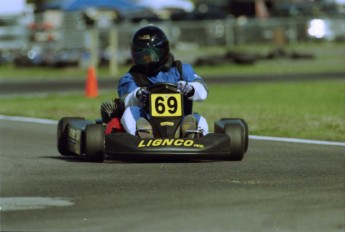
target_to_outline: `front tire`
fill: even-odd
[[[100,124],[90,124],[86,126],[85,131],[85,154],[87,161],[94,162],[103,162],[105,157],[105,136],[104,127]]]
[[[75,120],[84,120],[84,118],[78,117],[64,117],[59,120],[57,128],[57,148],[60,154],[64,156],[68,156],[75,155],[75,154],[67,149],[68,135],[68,125],[70,121]]]
[[[221,121],[224,120],[229,120],[233,122],[237,122],[242,124],[244,129],[244,133],[245,143],[244,152],[247,152],[249,143],[249,128],[247,123],[244,119],[240,118],[222,118]]]
[[[245,132],[243,127],[241,123],[229,123],[225,125],[224,129],[224,133],[229,136],[230,140],[230,152],[229,156],[226,160],[238,161],[242,160],[244,156],[245,150]]]

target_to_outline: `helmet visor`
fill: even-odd
[[[150,48],[145,48],[135,51],[132,50],[132,56],[135,63],[139,65],[148,65],[153,63],[157,63],[159,62],[163,52],[156,48],[148,47]]]

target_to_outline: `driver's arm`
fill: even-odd
[[[136,96],[137,92],[140,88],[138,86],[136,89],[129,93],[124,95],[123,98],[123,99],[125,106],[126,107],[134,105],[138,105],[140,104]]]
[[[191,82],[187,83],[192,86],[193,86],[194,90],[194,95],[190,97],[190,100],[197,101],[203,101],[207,98],[208,94],[207,88],[206,87],[204,83],[197,81],[193,81],[195,82]]]
[[[119,96],[123,101],[126,107],[134,105],[140,105],[140,104],[136,96],[137,91],[140,89],[136,84],[131,75],[129,74],[124,75],[119,81],[118,88],[118,94]]]
[[[192,86],[194,90],[194,94],[188,98],[191,100],[196,101],[203,101],[207,98],[208,94],[208,90],[204,81],[200,76],[196,74],[192,66],[188,64],[183,64],[183,76],[182,74],[183,80],[179,82],[186,82],[183,84],[186,84]]]

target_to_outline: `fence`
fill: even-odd
[[[200,47],[211,46],[232,47],[245,44],[268,44],[272,43],[278,45],[308,41],[311,37],[307,29],[313,26],[309,18],[271,18],[263,20],[252,18],[241,17],[237,18],[228,17],[222,20],[184,21],[163,21],[155,22],[155,24],[163,29],[167,34],[173,48],[179,46],[181,43],[193,45]],[[115,24],[111,21],[104,23],[104,17],[101,23],[95,23],[94,26],[87,26],[82,13],[76,12],[59,12],[64,16],[45,17],[42,15],[36,15],[38,21],[43,21],[53,17],[55,26],[44,32],[53,34],[42,38],[49,38],[53,37],[54,39],[42,42],[32,41],[30,46],[39,46],[57,50],[71,50],[78,51],[80,55],[79,59],[85,61],[81,63],[88,63],[97,64],[99,59],[105,60],[109,61],[112,57],[116,57],[116,62],[121,63],[125,62],[129,57],[129,42],[133,33],[140,27],[148,24],[148,22],[135,23],[125,22]],[[328,34],[332,34],[327,38],[332,39],[339,37],[345,37],[345,27],[344,18],[339,19],[328,19],[319,21],[315,21],[314,30],[322,30],[326,32],[325,26],[327,26]]]
[[[311,19],[307,18],[272,18],[264,20],[252,18],[241,17],[236,19],[230,17],[224,20],[184,21],[170,21],[156,22],[155,25],[162,27],[167,33],[172,43],[175,44],[180,41],[194,43],[203,46],[234,46],[244,44],[281,43],[292,43],[308,41],[312,39],[307,30],[310,25]],[[146,23],[136,24],[125,23],[116,25],[121,36],[119,43],[122,45],[128,44],[132,34],[135,30],[141,26],[146,25]],[[328,23],[328,30],[338,33],[335,37],[345,37],[345,19],[324,19],[324,24]],[[328,39],[335,39],[334,37]]]

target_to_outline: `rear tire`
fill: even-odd
[[[245,131],[241,123],[230,123],[225,125],[224,129],[224,133],[230,137],[230,152],[229,156],[227,160],[238,161],[242,160],[244,156],[245,150]]]
[[[60,154],[64,156],[68,156],[75,155],[75,154],[67,149],[68,133],[68,125],[70,121],[75,120],[84,120],[84,118],[78,117],[64,117],[59,120],[57,128],[57,148]]]
[[[105,132],[104,127],[100,124],[90,124],[86,126],[85,131],[85,154],[87,161],[94,162],[103,162],[105,157]]]

